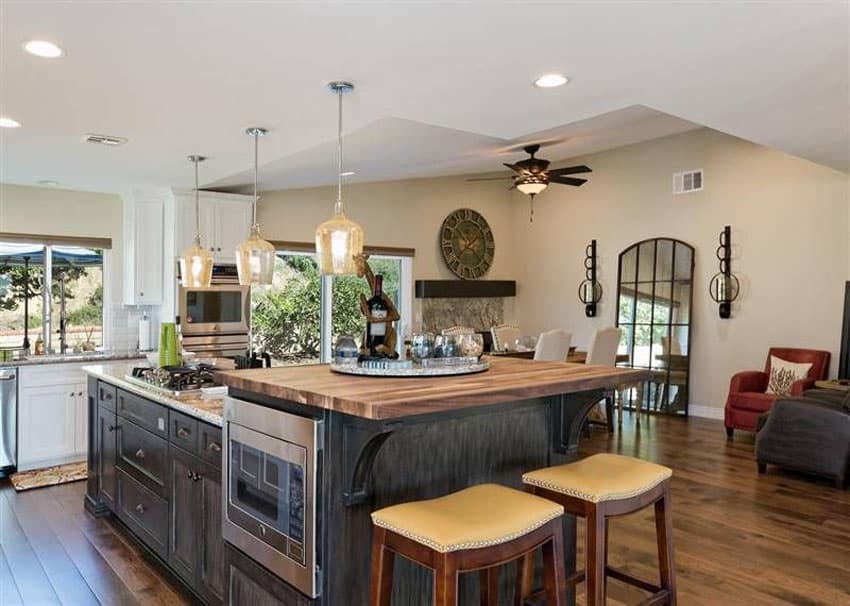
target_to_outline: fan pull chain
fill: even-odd
[[[533,223],[534,209],[534,195],[530,195],[530,223]]]

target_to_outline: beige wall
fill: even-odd
[[[707,129],[703,129],[568,161],[593,167],[589,182],[580,189],[553,186],[537,199],[535,222],[529,226],[521,194],[514,194],[517,258],[525,261],[518,269],[520,282],[518,306],[523,331],[534,332],[560,326],[573,330],[575,344],[586,346],[596,328],[615,321],[618,252],[641,239],[666,236],[683,240],[696,248],[695,267],[691,402],[698,414],[723,414],[703,407],[723,407],[730,377],[737,370],[762,367],[770,344],[818,348],[832,350],[834,374],[838,356],[844,283],[848,276],[848,175]],[[742,293],[729,320],[719,320],[716,304],[708,297],[708,282],[717,269],[715,254],[718,234],[726,223],[733,229],[733,271],[742,279]],[[598,243],[604,296],[597,319],[587,319],[575,292],[583,276],[583,250],[593,237]],[[672,196],[672,172],[699,168],[705,171],[704,191]]]
[[[104,293],[107,301],[120,302],[122,279],[122,201],[119,195],[38,187],[33,187],[0,183],[0,231],[6,232],[88,237],[107,237],[112,239],[112,250],[110,257],[112,279]]]

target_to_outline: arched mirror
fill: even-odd
[[[635,243],[619,255],[617,323],[623,334],[619,353],[628,355],[628,366],[650,370],[650,378],[639,386],[633,386],[626,391],[627,405],[657,412],[687,415],[689,392],[694,251],[693,247],[681,241],[668,238],[657,238]]]

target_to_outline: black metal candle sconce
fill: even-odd
[[[596,317],[597,311],[597,304],[601,301],[602,295],[602,286],[597,280],[597,243],[595,239],[586,247],[584,263],[586,279],[580,285],[578,290],[579,298],[585,305],[585,312],[587,317],[591,318]]]
[[[716,253],[719,263],[720,271],[713,276],[710,282],[709,289],[711,298],[719,304],[719,318],[728,320],[731,316],[731,303],[737,299],[740,289],[740,284],[738,279],[731,271],[732,248],[731,243],[731,226],[727,225],[720,234],[718,247]]]

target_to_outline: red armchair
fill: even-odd
[[[771,409],[778,396],[765,393],[770,375],[770,360],[772,356],[794,363],[813,363],[806,378],[792,384],[791,395],[798,396],[802,395],[803,391],[814,386],[814,381],[825,379],[829,370],[830,352],[818,350],[783,348],[770,348],[764,371],[746,371],[737,373],[732,377],[725,409],[725,424],[728,437],[732,437],[734,428],[752,432],[756,430],[758,416]]]

